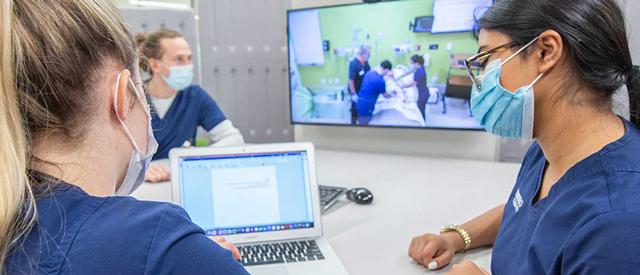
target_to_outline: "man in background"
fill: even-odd
[[[386,85],[385,78],[390,74],[392,67],[391,61],[383,60],[377,69],[366,73],[362,81],[362,87],[358,94],[357,106],[358,116],[358,125],[363,126],[369,125],[372,118],[376,103],[380,94],[387,98],[392,96],[386,91]]]
[[[352,101],[351,108],[352,120],[352,124],[355,125],[357,121],[358,117],[357,104],[359,91],[360,91],[363,78],[371,69],[368,61],[370,57],[370,47],[366,45],[361,45],[358,49],[354,58],[349,65],[349,90],[351,97]]]

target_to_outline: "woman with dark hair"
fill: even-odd
[[[518,138],[532,138],[536,140],[527,153],[515,185],[506,205],[501,205],[460,226],[454,225],[444,227],[439,235],[426,234],[412,239],[408,254],[416,261],[434,270],[448,265],[456,253],[483,246],[493,246],[491,271],[495,274],[638,274],[640,270],[640,236],[636,233],[640,225],[640,124],[639,102],[640,70],[632,64],[623,14],[616,0],[559,1],[555,0],[502,0],[495,3],[478,21],[479,54],[467,60],[467,66],[480,65],[483,72],[468,70],[474,83],[471,105],[475,118],[490,132],[499,136]],[[616,116],[612,110],[612,95],[625,83],[630,95],[631,121]],[[452,267],[451,274],[488,274],[470,261]]]
[[[417,104],[420,111],[422,115],[423,119],[426,119],[426,105],[430,96],[428,87],[427,86],[427,75],[424,66],[425,61],[423,56],[419,55],[413,55],[410,59],[411,68],[414,73],[414,77],[412,82],[406,84],[403,88],[409,87],[416,86],[418,90],[418,99]]]

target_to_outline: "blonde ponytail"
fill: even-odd
[[[98,85],[102,85],[101,78],[105,69],[113,64],[133,71],[137,69],[137,58],[135,41],[115,6],[107,0],[0,0],[1,9],[0,28],[0,213],[0,275],[6,272],[7,259],[10,254],[21,246],[21,242],[34,226],[36,219],[35,199],[31,186],[37,183],[29,182],[28,169],[38,162],[49,162],[37,158],[30,148],[39,147],[35,143],[44,137],[75,141],[64,145],[75,146],[81,142],[91,118],[95,117]]]
[[[26,137],[20,112],[18,106],[18,97],[14,80],[12,33],[12,0],[1,0],[0,29],[0,133],[0,274],[4,274],[5,260],[11,249],[24,234],[28,233],[36,219],[34,200],[27,177],[27,158]]]

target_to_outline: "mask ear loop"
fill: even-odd
[[[534,78],[534,80],[529,86],[528,84],[527,90],[530,90],[544,75],[544,73],[541,73],[538,77],[537,76],[535,80]]]
[[[159,63],[163,66],[169,70],[170,70],[171,66],[170,66],[162,61],[158,60],[158,64]]]
[[[150,110],[147,105],[144,104],[143,98],[140,92],[130,77],[129,79],[129,83],[132,87],[134,90],[134,92],[139,102],[145,111],[146,114],[149,119],[151,119]]]
[[[510,61],[516,56],[521,53],[526,49],[529,47],[539,39],[539,36],[529,42],[524,46],[522,47],[517,51],[509,57],[503,62],[501,63],[501,67],[505,64]],[[530,90],[544,75],[544,73],[541,73],[532,83],[528,85],[526,90]]]
[[[522,52],[534,43],[539,39],[539,36],[538,36],[517,51],[512,55],[505,60],[501,65],[502,66],[511,60],[516,56]]]
[[[539,37],[537,37],[535,38],[517,51],[499,64],[501,65],[495,68],[490,71],[483,73],[483,76],[487,74],[489,74],[493,72],[499,68],[504,66],[507,63],[512,60],[516,56],[522,52],[530,46],[535,42],[537,41]]]
[[[137,152],[141,152],[135,141],[135,140],[119,115],[117,111],[118,103],[118,98],[119,86],[122,73],[117,75],[116,81],[114,97],[114,110],[116,110],[116,118],[117,116],[119,122],[123,128],[134,148]],[[136,96],[139,97],[139,95]],[[137,95],[137,90],[136,93]]]

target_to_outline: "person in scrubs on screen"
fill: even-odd
[[[418,91],[418,98],[417,105],[422,115],[423,119],[426,119],[426,105],[430,97],[429,90],[427,86],[427,74],[424,65],[425,61],[423,56],[419,55],[413,55],[410,59],[410,64],[411,68],[414,73],[413,81],[406,84],[403,88],[415,86]]]
[[[357,100],[364,76],[371,70],[371,68],[368,62],[370,55],[371,50],[369,46],[365,45],[361,45],[358,49],[354,58],[349,64],[348,87],[352,100],[352,105],[351,109],[352,117],[352,124],[355,125],[357,120],[358,115],[357,108]]]
[[[372,119],[376,104],[380,94],[387,98],[391,96],[387,91],[385,78],[389,77],[392,67],[391,61],[385,60],[381,62],[379,67],[369,72],[364,76],[361,89],[359,93],[357,104],[358,116],[358,125],[367,127]]]

